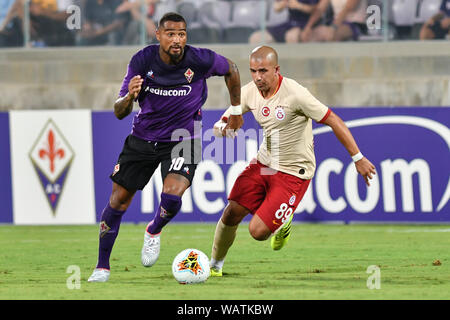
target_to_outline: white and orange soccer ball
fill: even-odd
[[[190,248],[182,251],[174,258],[172,265],[172,271],[173,275],[177,281],[181,284],[188,284],[203,283],[208,279],[210,275],[210,271],[209,260],[206,254],[199,250]]]

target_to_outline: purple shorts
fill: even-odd
[[[367,27],[365,24],[359,23],[343,21],[344,24],[349,26],[352,32],[352,39],[353,41],[357,41],[361,35],[367,31]]]
[[[267,31],[272,35],[276,42],[285,42],[285,35],[287,31],[293,28],[297,27],[302,29],[306,26],[306,22],[300,21],[288,21],[282,24],[270,27],[267,27]]]

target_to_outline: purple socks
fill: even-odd
[[[122,217],[125,211],[116,210],[110,207],[109,203],[104,209],[101,216],[99,240],[99,249],[98,260],[96,268],[110,269],[110,264],[109,262],[112,249],[118,234]],[[162,192],[160,206],[157,211],[153,220],[148,225],[146,231],[153,235],[160,233],[162,229],[178,212],[181,208],[182,200],[181,202],[181,197],[174,195],[163,193]]]
[[[99,246],[99,252],[97,266],[96,268],[110,269],[109,261],[111,252],[116,238],[118,234],[122,217],[125,211],[119,211],[114,209],[110,207],[109,202],[102,213],[100,225]]]
[[[178,212],[181,208],[182,202],[181,197],[171,194],[161,193],[161,200],[160,205],[156,213],[154,218],[148,225],[146,231],[149,233],[154,235],[160,233],[162,229]]]

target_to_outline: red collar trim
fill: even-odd
[[[273,97],[278,92],[280,87],[281,87],[282,79],[283,81],[283,77],[280,73],[279,76],[279,80],[278,85],[275,92],[272,94],[273,95],[267,98],[264,98],[264,97],[261,92],[261,91],[258,90],[263,98],[267,100]]]
[[[278,91],[281,85],[283,78],[283,77],[280,73],[279,76],[279,82],[276,90],[274,94],[272,95],[275,95]]]

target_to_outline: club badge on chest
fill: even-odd
[[[261,110],[262,116],[267,117],[270,115],[270,108],[268,106],[264,106]]]
[[[285,111],[283,106],[277,106],[275,109],[275,116],[277,120],[281,121],[285,119],[286,115]]]
[[[191,82],[194,76],[194,73],[189,67],[184,74],[188,83],[192,83]]]

